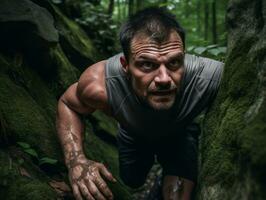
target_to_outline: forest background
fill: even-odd
[[[145,7],[154,6],[167,7],[174,15],[187,32],[186,52],[219,60],[225,62],[224,74],[217,98],[203,121],[199,144],[199,183],[197,189],[197,200],[266,199],[266,100],[266,4],[264,0],[166,0],[141,1],[137,0],[0,0],[0,193],[1,199],[41,200],[46,199],[73,199],[66,168],[64,164],[62,152],[56,135],[55,118],[58,99],[70,85],[77,81],[84,69],[96,62],[107,58],[121,51],[118,41],[119,28],[128,16]],[[126,187],[119,178],[118,159],[116,140],[117,126],[113,119],[100,112],[96,112],[85,118],[86,126],[84,149],[88,158],[107,164],[110,170],[119,181],[115,184],[109,184],[117,200],[147,199],[148,187],[143,187],[136,191]],[[159,176],[155,170],[154,177]],[[149,179],[149,186],[153,179]]]
[[[103,55],[112,55],[120,50],[117,36],[121,25],[126,19],[129,16],[140,10],[151,6],[164,7],[171,11],[179,22],[186,30],[187,38],[186,42],[187,48],[186,47],[187,52],[200,55],[217,58],[223,58],[226,52],[226,36],[225,13],[228,0],[223,0],[219,1],[215,0],[152,0],[148,1],[136,0],[96,0],[92,1],[85,1],[82,3],[72,1],[72,9],[66,12],[74,19],[82,26],[83,26],[87,33],[94,41],[96,45],[96,48],[102,51]],[[56,4],[64,6],[63,1],[59,0],[52,1]]]

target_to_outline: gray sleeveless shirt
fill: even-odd
[[[216,94],[221,79],[223,68],[223,63],[210,59],[187,54],[185,55],[184,74],[181,84],[181,88],[173,107],[167,111],[156,111],[142,103],[135,94],[120,63],[120,58],[123,54],[118,54],[108,59],[105,68],[105,77],[108,98],[108,102],[112,110],[112,115],[119,123],[120,127],[130,133],[130,137],[138,136],[150,138],[148,137],[164,136],[182,129],[192,122],[194,118],[210,105]]]

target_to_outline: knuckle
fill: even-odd
[[[100,183],[99,187],[102,189],[107,190],[105,189],[109,189],[108,188],[106,183]]]
[[[100,168],[104,168],[105,167],[104,164],[100,163],[98,163],[98,165]]]
[[[96,188],[92,188],[90,191],[94,196],[98,194],[98,192]]]

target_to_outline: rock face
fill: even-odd
[[[97,61],[97,53],[94,49],[93,43],[78,24],[64,15],[62,11],[48,1],[40,0],[2,0],[0,4],[0,121],[0,193],[1,199],[28,199],[33,200],[48,199],[73,198],[69,190],[67,172],[64,166],[62,154],[57,138],[55,126],[55,120],[57,101],[67,87],[77,81],[82,69]],[[95,113],[87,123],[85,150],[90,158],[100,162],[104,162],[118,179],[118,183],[110,186],[116,199],[131,199],[131,195],[127,187],[122,184],[118,176],[117,150],[115,144],[115,137],[116,127],[114,121],[100,113]]]
[[[228,35],[228,55],[226,61],[224,75],[219,93],[213,106],[207,116],[204,123],[204,129],[201,138],[200,155],[200,172],[199,181],[198,198],[203,200],[214,199],[266,199],[266,96],[266,3],[262,0],[253,1],[243,0],[231,0],[228,5],[227,15]]]

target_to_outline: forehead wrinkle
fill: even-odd
[[[138,48],[143,46],[144,47],[150,47],[163,48],[165,47],[177,45],[178,46],[183,46],[182,43],[183,42],[178,41],[174,41],[172,42],[167,42],[163,44],[158,44],[157,42],[153,42],[152,44],[152,42],[146,43],[140,42],[136,44],[132,44],[132,48]]]
[[[137,56],[139,54],[144,53],[148,53],[160,55],[164,55],[171,52],[172,51],[176,51],[180,46],[178,45],[174,45],[176,46],[167,46],[163,48],[157,48],[148,46],[150,47],[144,47],[142,46],[138,48],[134,51],[131,52]]]
[[[158,57],[169,53],[172,51],[182,51],[183,53],[183,43],[179,35],[173,32],[174,33],[169,34],[169,35],[168,39],[161,42],[156,41],[146,35],[139,35],[139,37],[134,37],[132,41],[131,42],[131,52],[134,57],[136,57],[143,53],[153,54],[153,55]]]

